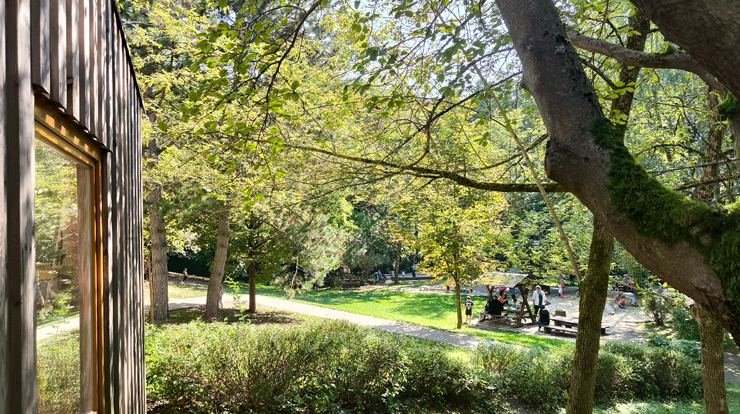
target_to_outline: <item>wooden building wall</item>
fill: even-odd
[[[102,302],[98,317],[103,321],[99,341],[102,348],[99,392],[106,413],[145,413],[144,335],[143,328],[143,240],[141,124],[142,103],[115,2],[102,0],[0,0],[0,168],[5,178],[0,183],[0,349],[0,413],[34,413],[37,409],[35,308],[36,290],[34,235],[34,108],[41,105],[70,120],[102,149],[101,176],[102,182],[101,225],[95,237],[102,239],[102,287],[98,293]]]

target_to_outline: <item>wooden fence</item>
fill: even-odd
[[[97,268],[100,283],[95,290],[96,350],[98,361],[95,377],[95,411],[132,414],[145,413],[145,386],[143,333],[142,282],[143,269],[141,151],[141,119],[142,103],[115,1],[77,0],[1,0],[0,6],[0,171],[4,171],[4,180],[0,180],[0,348],[0,412],[20,414],[37,412],[35,305],[36,289],[34,233],[34,148],[35,126],[38,122],[52,123],[62,138],[71,140],[70,145],[83,145],[73,137],[87,138],[103,154],[96,167],[98,190],[95,242],[100,246]]]

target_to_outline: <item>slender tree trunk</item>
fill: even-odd
[[[461,293],[459,278],[456,274],[453,279],[455,282],[455,291],[457,311],[457,329],[461,329],[463,324],[462,310]]]
[[[704,395],[707,414],[725,414],[729,413],[725,387],[724,370],[724,350],[723,346],[724,332],[723,326],[699,304],[695,304],[691,309],[692,314],[697,322],[699,327],[701,342],[701,360]],[[724,132],[723,119],[716,111],[718,100],[717,94],[708,89],[707,103],[710,114],[707,119],[708,123],[707,144],[705,150],[704,163],[710,163],[718,161],[721,156],[721,149]],[[705,184],[698,187],[698,195],[701,201],[710,204],[714,203],[716,184]],[[718,169],[716,165],[702,167],[700,182],[714,180],[718,175]]]
[[[584,414],[592,412],[600,338],[602,318],[608,292],[609,276],[608,274],[611,262],[613,250],[613,236],[595,216],[594,225],[590,251],[588,269],[579,286],[581,293],[579,304],[580,311],[570,390],[566,411],[567,414]]]
[[[724,338],[724,327],[718,322],[701,306],[695,304],[691,309],[693,315],[699,326],[701,341],[702,372],[704,395],[707,414],[728,414],[729,412],[725,387],[723,342]]]
[[[601,325],[608,289],[610,268],[613,251],[613,236],[598,218],[594,216],[593,232],[589,257],[588,272],[581,282],[580,287],[581,293],[579,307],[580,312],[570,392],[566,410],[568,414],[581,414],[592,413],[593,407],[596,372],[601,333]],[[623,141],[634,96],[634,92],[626,92],[611,102],[610,117],[614,121],[617,134]],[[645,16],[638,12],[629,18],[629,26],[639,33],[627,38],[626,48],[643,52],[651,24]],[[620,71],[619,78],[623,85],[628,85],[638,80],[640,68],[623,66]]]
[[[401,249],[401,245],[397,244],[396,260],[395,265],[395,274],[393,278],[393,282],[397,284],[398,280],[400,269]]]
[[[716,108],[718,104],[718,99],[717,92],[708,87],[707,96],[707,105],[709,112],[707,119],[708,128],[707,135],[707,142],[704,155],[704,163],[710,163],[720,161],[722,154],[721,148],[724,137],[725,128],[722,122],[725,119],[717,113]],[[698,196],[700,200],[708,204],[712,203],[716,193],[717,183],[711,183],[709,184],[704,184],[698,187]],[[702,167],[700,181],[710,181],[718,178],[718,165],[710,165]]]
[[[150,217],[151,263],[150,281],[151,297],[150,310],[152,323],[163,323],[168,321],[168,275],[167,260],[168,246],[166,236],[166,227],[161,208],[162,198],[162,189],[160,183],[153,183],[150,191],[147,195],[147,201]],[[154,139],[149,145],[147,152],[150,162],[158,163],[159,150]]]
[[[256,267],[254,262],[250,262],[248,269],[249,275],[249,312],[256,312]]]
[[[230,232],[229,226],[230,212],[227,206],[222,211],[217,214],[219,226],[218,225],[217,244],[215,255],[208,286],[206,308],[204,320],[216,320],[220,318],[219,305],[223,284],[228,248]]]

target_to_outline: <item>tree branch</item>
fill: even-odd
[[[671,53],[665,54],[658,54],[636,51],[602,40],[586,36],[569,27],[567,34],[572,44],[580,49],[610,57],[616,60],[622,65],[646,68],[667,69],[676,69],[694,73],[707,83],[711,87],[722,90],[722,86],[711,73],[691,56],[679,50],[671,49]]]

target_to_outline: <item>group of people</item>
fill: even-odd
[[[516,288],[510,288],[507,295],[507,288],[499,288],[499,295],[493,295],[485,306],[484,315],[488,314],[493,315],[501,315],[504,309],[509,303],[509,295],[515,308],[517,305],[516,292]],[[542,290],[541,286],[537,285],[533,291],[531,297],[534,313],[534,317],[538,322],[538,330],[542,327],[550,324],[550,317],[549,312],[546,308],[547,302],[547,294]],[[474,303],[469,295],[465,303],[466,317],[466,323],[472,323],[472,311]]]

